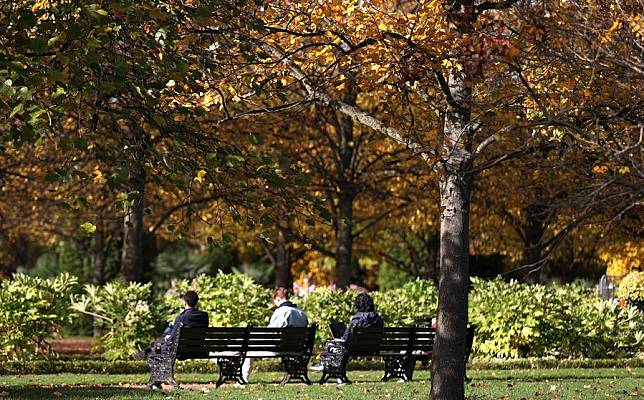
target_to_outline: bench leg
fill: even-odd
[[[180,387],[180,386],[176,381],[174,377],[171,377],[168,381],[169,384],[175,389],[179,389]]]
[[[348,360],[348,357],[346,357],[337,364],[333,365],[324,365],[323,373],[322,378],[317,383],[323,384],[327,382],[329,378],[337,378],[341,383],[348,384],[352,383],[347,376],[346,368]]]
[[[175,360],[171,355],[162,353],[152,353],[148,358],[148,364],[150,368],[150,377],[147,385],[151,387],[157,383],[166,382],[170,384],[175,388],[179,386],[174,377],[174,373],[173,369]]]
[[[307,368],[310,356],[293,357],[294,356],[286,356],[282,358],[282,364],[284,368],[285,373],[281,384],[285,384],[289,382],[291,378],[295,378],[299,379],[310,386],[311,382],[308,376],[308,372]]]
[[[415,360],[413,356],[400,355],[402,356],[387,356],[383,358],[385,365],[385,370],[381,381],[387,381],[392,378],[397,378],[402,379],[405,381],[412,381],[415,364]]]
[[[232,380],[244,385],[247,383],[243,378],[242,373],[242,367],[244,359],[243,357],[221,357],[216,360],[220,370],[219,373],[220,375],[215,387],[218,387],[227,381]]]

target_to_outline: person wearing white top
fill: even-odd
[[[289,300],[289,294],[287,289],[280,287],[273,292],[272,299],[277,308],[276,308],[271,317],[268,327],[273,328],[296,327],[308,327],[308,319],[305,313]],[[251,367],[251,358],[246,357],[242,366],[242,376],[244,381],[248,383],[248,377]]]

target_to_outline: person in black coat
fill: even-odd
[[[197,293],[193,291],[187,291],[181,298],[183,311],[177,316],[172,324],[168,325],[163,333],[163,337],[170,336],[168,339],[172,338],[176,333],[176,329],[181,322],[184,327],[208,327],[209,322],[209,318],[207,313],[197,309],[198,297]]]
[[[375,311],[375,307],[372,297],[365,293],[361,293],[356,298],[354,302],[354,314],[351,318],[342,336],[342,340],[346,341],[348,338],[353,328],[358,327],[384,327],[384,322],[380,315]]]
[[[207,313],[197,309],[198,299],[199,299],[197,293],[193,291],[189,291],[181,296],[181,303],[183,310],[175,319],[173,323],[168,325],[165,329],[159,341],[169,341],[176,335],[179,324],[183,324],[183,327],[208,327],[209,323],[209,318]],[[152,348],[149,347],[133,355],[134,360],[143,360],[150,352]]]

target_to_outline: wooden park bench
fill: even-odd
[[[219,378],[216,384],[217,388],[226,381],[235,381],[241,384],[246,384],[243,378],[241,369],[245,358],[281,357],[285,373],[281,383],[285,384],[295,377],[311,385],[307,372],[307,366],[312,354],[317,325],[305,328],[275,328],[257,327],[235,328],[216,327],[202,328],[179,328],[174,340],[154,342],[148,360],[150,371],[149,387],[156,382],[167,382],[176,388],[180,387],[174,377],[174,365],[176,360],[199,359],[215,359],[219,367]]]
[[[336,354],[327,355],[323,361],[324,368],[322,377],[318,383],[323,384],[330,378],[336,378],[343,383],[351,383],[346,374],[346,367],[350,357],[382,357],[384,362],[384,374],[381,380],[386,381],[392,378],[398,378],[407,381],[412,380],[416,362],[430,359],[433,349],[436,329],[428,327],[361,327],[353,329],[345,345],[346,350],[341,349]],[[475,326],[469,325],[467,332],[465,362],[467,363],[472,348]],[[329,346],[332,354],[334,346]]]

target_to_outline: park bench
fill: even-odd
[[[384,364],[384,374],[381,380],[386,381],[393,378],[398,378],[408,381],[412,381],[416,360],[430,360],[433,349],[435,336],[435,329],[430,327],[414,327],[359,327],[352,330],[347,341],[344,345],[345,350],[338,346],[326,346],[330,353],[325,355],[323,375],[319,382],[321,384],[325,383],[329,378],[336,378],[345,383],[351,383],[346,374],[346,367],[350,357],[382,357]],[[475,326],[469,325],[467,332],[465,362],[467,363],[472,348]],[[334,347],[339,350],[334,354]]]
[[[245,384],[241,369],[245,358],[281,357],[285,374],[280,384],[284,384],[295,378],[311,384],[307,374],[307,366],[312,354],[317,324],[310,327],[267,328],[262,327],[230,328],[220,327],[198,328],[184,328],[180,326],[173,340],[154,342],[148,360],[150,371],[149,386],[157,382],[166,382],[175,387],[180,387],[174,377],[174,365],[176,360],[199,359],[215,359],[219,367],[219,378],[216,384],[217,387],[230,380]]]

